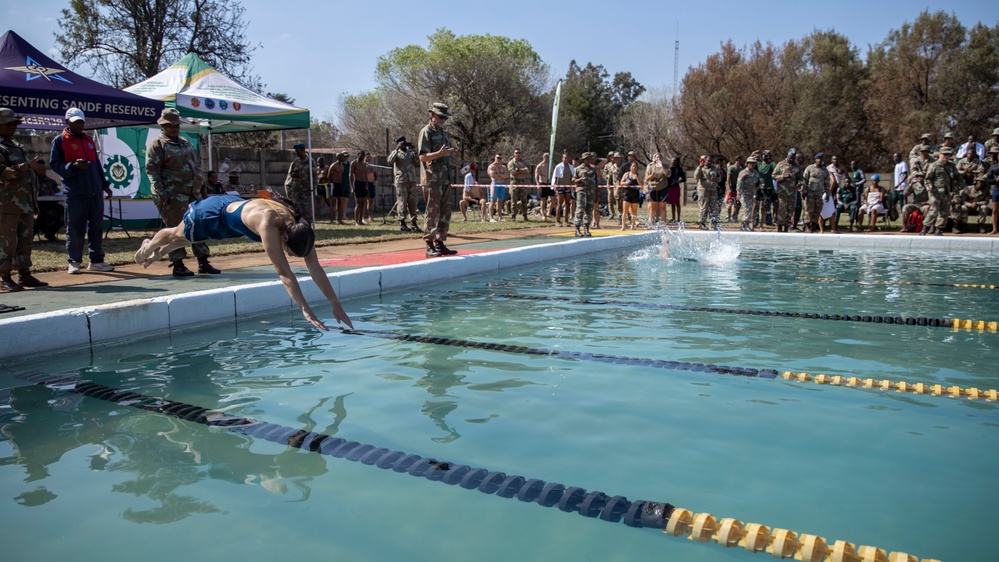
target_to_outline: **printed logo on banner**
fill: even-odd
[[[119,129],[109,129],[109,134],[102,134],[100,138],[102,149],[102,168],[115,197],[133,197],[140,193],[141,184],[139,156],[144,150],[146,139],[138,136],[144,136],[145,131],[138,132],[125,128]],[[126,135],[124,139],[118,135]]]
[[[241,104],[238,102],[233,102],[233,109],[236,111],[240,111],[241,109]]]
[[[224,100],[220,100],[219,103],[219,108],[224,111],[228,109],[228,102]]]
[[[215,107],[215,101],[209,98],[206,98],[205,103],[206,108],[210,110],[214,109]]]
[[[201,101],[196,97],[192,97],[190,103],[192,107],[197,108],[201,105]]]
[[[29,56],[26,56],[26,65],[18,67],[6,67],[7,70],[26,73],[26,81],[31,81],[40,78],[44,78],[48,81],[55,79],[67,83],[72,84],[72,82],[59,74],[67,71],[65,69],[44,67]]]

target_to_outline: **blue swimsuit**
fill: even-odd
[[[195,201],[190,204],[183,218],[184,224],[184,237],[192,242],[197,242],[212,239],[238,238],[244,236],[259,243],[262,239],[246,227],[241,218],[241,211],[247,202],[236,196],[224,195],[210,197],[200,201]],[[243,202],[232,212],[227,212],[226,208],[233,202]]]

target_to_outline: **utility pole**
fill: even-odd
[[[678,82],[679,50],[680,44],[678,37],[678,32],[679,24],[677,19],[676,33],[676,37],[674,55],[674,65],[673,88],[673,94],[674,98],[677,94]]]

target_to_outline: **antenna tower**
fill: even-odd
[[[675,96],[677,92],[678,82],[679,51],[680,45],[678,38],[678,20],[677,22],[677,38],[675,42],[674,57],[674,65],[673,88],[673,95]]]

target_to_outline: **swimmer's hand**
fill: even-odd
[[[337,302],[333,307],[334,316],[339,323],[343,323],[353,331],[354,328],[350,319],[346,313]]]
[[[325,331],[329,331],[329,329],[315,314],[310,308],[303,308],[303,315],[307,321],[308,321],[315,327],[321,330]]]

